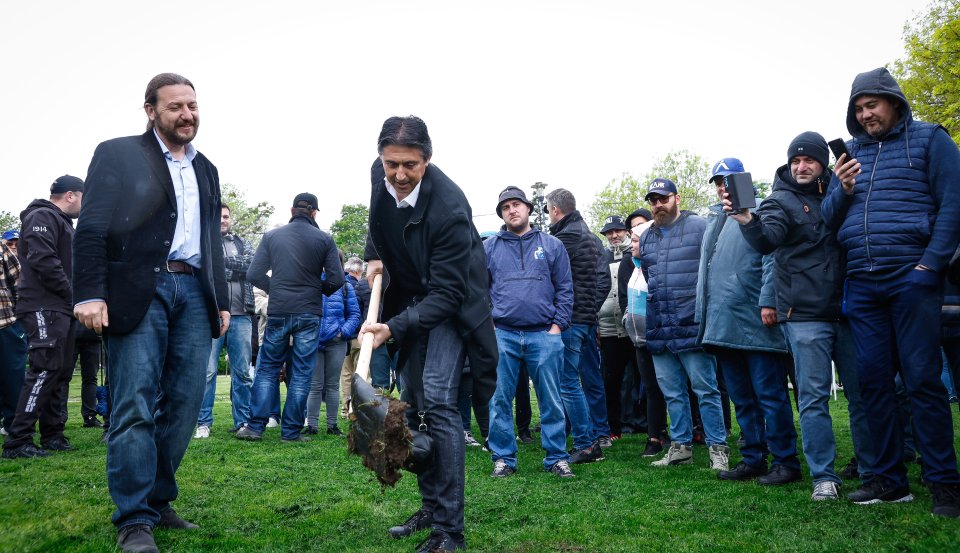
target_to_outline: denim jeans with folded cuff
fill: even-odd
[[[725,444],[726,436],[716,377],[716,363],[714,357],[700,350],[675,353],[667,351],[652,354],[658,384],[665,398],[670,419],[670,428],[671,440],[689,446],[692,442],[693,423],[687,385],[688,380],[699,401],[699,407],[708,445]]]
[[[596,439],[587,402],[581,384],[579,371],[583,347],[589,333],[593,327],[589,325],[574,324],[561,333],[564,348],[564,362],[560,372],[560,387],[562,404],[574,439],[574,449],[581,450],[589,447]]]
[[[579,373],[584,396],[587,402],[592,428],[592,437],[595,441],[601,437],[609,437],[611,433],[609,423],[603,373],[601,367],[600,352],[596,337],[597,325],[591,325],[581,345],[581,358],[579,366]]]
[[[204,393],[205,373],[212,342],[207,305],[199,279],[195,275],[161,272],[158,278],[155,294],[142,320],[130,333],[107,336],[109,393],[111,406],[110,429],[107,447],[107,480],[111,496],[117,507],[112,521],[119,528],[135,524],[154,526],[179,494],[175,475],[191,439]]]

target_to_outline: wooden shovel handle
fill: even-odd
[[[361,347],[356,369],[356,373],[364,380],[369,380],[370,374],[370,364],[373,348],[373,341],[374,337],[372,333],[365,333],[361,343]],[[371,287],[371,293],[369,306],[366,319],[366,322],[371,323],[377,322],[381,298],[381,290],[382,274],[376,274]]]

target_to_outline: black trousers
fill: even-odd
[[[622,435],[623,422],[621,417],[622,407],[622,390],[626,368],[630,362],[631,358],[635,358],[633,342],[629,338],[605,337],[600,336],[601,355],[608,420],[612,435]]]
[[[3,445],[4,449],[14,449],[32,441],[35,426],[39,419],[41,443],[63,436],[64,422],[61,415],[61,406],[66,400],[65,391],[73,372],[70,363],[73,358],[73,334],[72,317],[66,313],[52,312],[32,312],[18,318],[28,337],[28,357],[30,366],[26,372],[23,386],[20,393],[16,414]]]
[[[644,388],[647,402],[647,419],[648,437],[668,442],[666,402],[656,378],[652,357],[646,347],[639,348],[635,347],[636,361]]]

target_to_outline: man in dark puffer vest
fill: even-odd
[[[657,379],[666,401],[670,420],[671,447],[662,458],[654,462],[654,467],[690,463],[692,459],[692,418],[687,387],[688,380],[698,399],[709,451],[711,469],[727,471],[729,449],[725,444],[726,436],[717,381],[715,359],[697,344],[698,326],[695,320],[695,306],[702,240],[706,227],[706,220],[690,212],[679,210],[680,197],[674,182],[659,178],[652,181],[645,199],[650,202],[655,223],[641,235],[639,248],[641,267],[648,286],[646,319],[647,331],[647,346],[652,355]]]
[[[911,109],[899,86],[886,69],[878,68],[855,77],[848,105],[847,127],[854,139],[847,143],[852,159],[841,156],[821,209],[826,223],[835,230],[848,258],[844,309],[850,321],[856,344],[858,372],[877,455],[876,477],[872,484],[848,496],[858,504],[912,501],[902,454],[902,438],[896,420],[894,377],[898,366],[916,417],[915,438],[924,459],[924,477],[933,495],[933,514],[960,518],[960,481],[954,448],[954,434],[945,388],[941,382],[940,317],[947,264],[960,239],[960,151],[942,126],[913,120]]]

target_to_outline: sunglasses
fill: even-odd
[[[649,199],[650,205],[655,206],[659,204],[666,205],[669,201],[675,194],[671,194],[666,196],[654,196]]]

